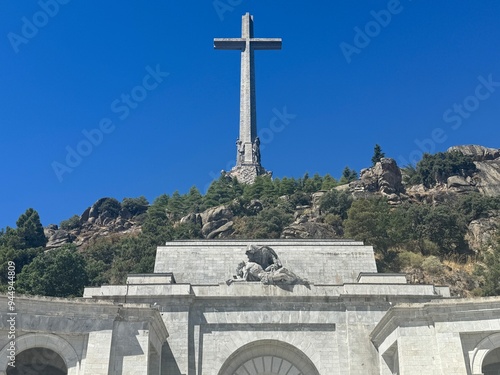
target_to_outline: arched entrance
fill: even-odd
[[[246,345],[235,351],[226,361],[219,372],[219,375],[246,375],[250,374],[255,375],[320,375],[312,362],[303,352],[291,345],[286,343],[274,340],[261,340]]]
[[[31,348],[16,355],[16,361],[15,363],[16,367],[7,367],[7,375],[23,375],[27,374],[32,375],[67,375],[68,373],[66,365],[64,361],[59,354],[50,349],[44,348]]]
[[[36,349],[39,351],[27,352],[33,355],[41,355],[50,358],[50,353],[48,350],[57,354],[62,360],[65,365],[65,374],[72,375],[77,375],[80,364],[80,360],[74,348],[64,339],[54,334],[34,333],[30,333],[28,334],[21,335],[16,338],[16,364],[19,357],[22,353],[31,349]],[[13,370],[8,366],[10,349],[9,343],[0,349],[0,375],[6,375],[8,370]]]
[[[500,332],[489,336],[482,340],[477,346],[472,353],[472,362],[471,364],[472,374],[491,375],[500,375]]]
[[[489,352],[486,356],[483,361],[482,370],[484,375],[500,375],[500,347]]]

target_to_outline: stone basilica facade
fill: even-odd
[[[15,334],[16,367],[9,366],[12,349],[8,336],[11,329],[7,295],[0,297],[2,320],[0,328],[0,374],[91,375],[332,375],[391,374],[496,375],[500,373],[500,298],[457,299],[449,297],[449,288],[442,286],[407,284],[405,274],[377,274],[372,247],[350,240],[308,240],[212,241],[174,241],[158,248],[154,274],[129,275],[126,285],[87,288],[80,299],[16,297]]]

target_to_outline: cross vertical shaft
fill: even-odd
[[[280,38],[254,38],[253,31],[253,17],[247,12],[242,18],[242,33],[241,38],[218,38],[214,39],[214,48],[228,50],[241,50],[241,56],[240,106],[240,115],[239,138],[237,142],[237,157],[236,168],[247,165],[256,167],[259,171],[264,169],[260,165],[260,160],[259,141],[257,137],[256,108],[255,78],[254,55],[254,51],[258,49],[281,49],[282,41]]]
[[[244,157],[242,161],[245,163],[251,163],[253,159],[251,152],[247,152],[247,148],[252,149],[252,145],[255,140],[257,131],[256,122],[256,107],[255,82],[254,51],[251,44],[253,36],[253,19],[248,13],[243,17],[242,24],[242,37],[245,41],[245,47],[241,54],[241,71],[240,94],[240,128],[239,139],[245,147]]]

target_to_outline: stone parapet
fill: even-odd
[[[283,240],[271,239],[261,240],[252,240],[173,241],[158,247],[154,272],[159,273],[172,272],[177,283],[189,283],[193,285],[218,284],[232,278],[239,263],[248,259],[245,253],[249,245],[269,246],[276,252],[283,265],[298,276],[307,280],[312,284],[341,285],[345,283],[356,283],[360,272],[377,273],[373,250],[372,246],[364,246],[362,242],[343,240]]]
[[[224,283],[209,285],[173,284],[155,285],[138,285],[128,286],[103,286],[99,288],[85,288],[85,298],[108,299],[123,301],[127,296],[127,301],[131,303],[155,296],[156,300],[176,299],[184,297],[189,297],[194,301],[198,299],[241,298],[283,299],[301,299],[305,298],[323,300],[332,300],[350,299],[358,297],[365,299],[379,299],[383,296],[386,300],[412,298],[427,300],[431,299],[448,297],[449,293],[432,285],[394,284],[364,284],[322,285],[265,285],[259,282],[242,282],[229,285]]]

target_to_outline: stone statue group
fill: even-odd
[[[252,143],[252,163],[260,165],[261,161],[260,146],[260,140],[257,136],[256,138]],[[245,146],[243,142],[239,139],[238,138],[236,142],[237,152],[237,159],[236,163],[237,165],[241,165],[245,163],[244,157],[245,151]]]
[[[268,246],[259,246],[250,245],[246,252],[248,260],[239,263],[236,270],[236,274],[226,282],[229,285],[234,282],[246,282],[259,281],[266,285],[285,284],[289,285],[296,284],[308,284],[307,280],[302,279],[283,266],[276,253],[273,249]]]

